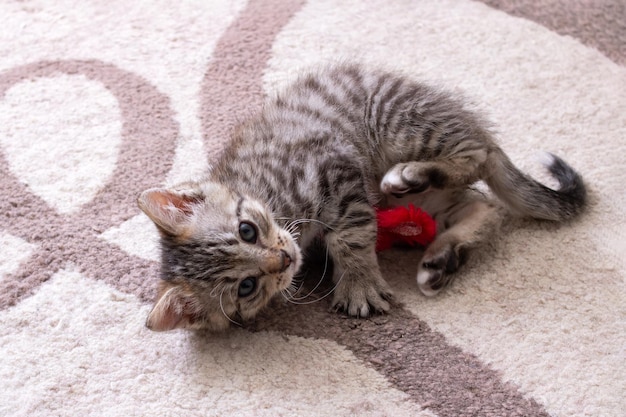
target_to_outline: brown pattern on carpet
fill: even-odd
[[[549,415],[536,401],[524,397],[513,384],[503,382],[499,373],[491,369],[474,356],[450,345],[442,335],[430,329],[426,324],[398,305],[388,314],[365,319],[355,319],[329,311],[327,300],[307,305],[275,305],[256,321],[252,328],[256,331],[269,330],[292,335],[310,338],[323,338],[332,340],[349,349],[359,358],[387,377],[394,386],[410,395],[415,402],[442,417],[490,416],[545,417]]]
[[[86,274],[146,299],[154,294],[153,283],[144,278],[156,275],[157,267],[148,261],[130,255],[99,238],[99,234],[137,214],[135,197],[144,189],[162,182],[171,167],[178,127],[169,104],[169,99],[141,77],[100,61],[57,61],[53,62],[38,62],[13,69],[0,74],[0,98],[12,86],[24,80],[61,74],[80,74],[102,83],[118,100],[123,120],[122,135],[123,141],[120,149],[116,168],[108,182],[91,202],[83,206],[77,213],[66,215],[60,214],[50,208],[46,202],[34,194],[11,173],[4,155],[0,156],[1,193],[10,198],[0,200],[0,210],[5,215],[0,218],[1,228],[39,247],[16,274],[5,277],[0,295],[0,309],[13,305],[33,291],[60,269],[70,265],[78,268]]]
[[[249,114],[260,107],[264,98],[261,78],[267,62],[271,55],[271,47],[276,36],[283,27],[304,4],[304,0],[287,1],[273,0],[251,0],[235,22],[228,28],[216,46],[211,64],[206,72],[201,91],[202,105],[201,115],[206,147],[210,157],[214,157],[229,137],[232,129]],[[273,11],[271,20],[267,16],[267,10]]]
[[[532,20],[562,35],[567,35],[576,38],[581,42],[599,50],[615,62],[622,65],[626,65],[626,3],[622,0],[599,0],[584,2],[573,2],[569,0],[479,0],[488,5],[512,15]]]

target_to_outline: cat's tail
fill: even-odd
[[[587,200],[586,188],[580,175],[562,159],[552,154],[546,154],[546,159],[544,163],[551,174],[559,183],[558,189],[549,188],[519,170],[500,148],[491,152],[488,161],[490,175],[484,179],[494,193],[512,209],[519,214],[545,220],[564,221],[573,218],[584,210]]]

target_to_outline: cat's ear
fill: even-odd
[[[189,297],[184,295],[178,286],[166,284],[163,284],[159,292],[159,296],[146,321],[146,327],[154,331],[166,331],[181,328],[188,328],[195,322],[194,318],[197,317],[197,310],[194,306],[194,301]]]
[[[195,190],[175,190],[160,188],[155,188],[144,191],[139,197],[137,201],[140,208],[158,227],[165,232],[175,236],[182,234],[189,223],[194,211],[197,207],[204,199],[203,195]]]

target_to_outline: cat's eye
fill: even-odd
[[[257,279],[254,277],[249,277],[240,282],[238,290],[238,296],[241,297],[246,297],[252,294],[255,290],[257,286]]]
[[[256,227],[252,224],[248,222],[241,222],[239,226],[239,232],[240,236],[245,242],[252,243],[256,243],[257,239],[257,232]]]

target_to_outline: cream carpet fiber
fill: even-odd
[[[89,1],[0,1],[0,379],[0,416],[110,415],[122,416],[623,416],[626,409],[626,231],[624,209],[626,202],[626,7],[621,0],[484,0],[344,0]],[[393,250],[380,255],[382,268],[401,302],[390,314],[360,321],[328,312],[328,301],[294,306],[278,299],[252,326],[218,335],[185,332],[153,333],[142,326],[155,293],[158,273],[157,232],[133,202],[140,190],[197,176],[220,151],[233,126],[259,107],[264,97],[292,80],[300,68],[336,60],[355,60],[400,71],[466,95],[494,121],[503,147],[520,167],[541,179],[547,179],[536,159],[541,149],[559,154],[581,172],[590,190],[590,208],[580,219],[563,226],[511,219],[495,243],[474,256],[451,287],[431,300],[420,295],[414,280],[419,253]]]

